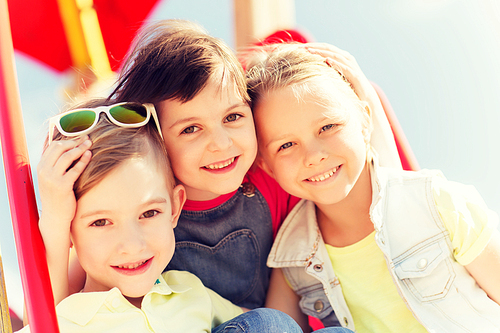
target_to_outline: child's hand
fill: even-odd
[[[370,110],[370,114],[373,127],[373,131],[371,134],[370,143],[378,153],[380,165],[390,167],[401,168],[401,163],[391,127],[389,123],[383,106],[375,89],[363,73],[352,55],[332,45],[324,43],[309,43],[303,45],[309,52],[323,56],[326,64],[340,72],[346,78],[361,101],[366,102]]]
[[[70,227],[76,211],[76,200],[73,190],[74,184],[89,162],[91,157],[90,147],[91,143],[87,136],[76,140],[66,140],[52,142],[43,154],[37,168],[40,198],[42,206],[42,210],[39,225],[40,230],[45,246],[47,261],[51,282],[55,305],[69,295],[68,273],[69,250],[71,245],[70,236]]]
[[[73,185],[83,171],[90,160],[91,156],[89,149],[92,143],[87,136],[76,140],[69,140],[55,141],[50,144],[44,152],[38,165],[37,169],[40,199],[42,207],[42,217],[50,218],[49,222],[51,220],[71,222],[74,216],[76,209],[76,200],[73,191]],[[55,226],[51,224],[50,228],[53,229]],[[69,224],[65,227],[70,228]],[[77,162],[72,166],[75,161]]]
[[[355,59],[351,54],[332,45],[325,43],[309,43],[304,45],[309,52],[325,57],[325,61],[329,66],[338,70],[347,80],[351,85],[361,101],[366,101],[373,114],[377,108],[383,109],[379,98],[375,90],[364,74],[361,70]]]

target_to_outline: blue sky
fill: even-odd
[[[331,43],[350,52],[356,59],[368,78],[383,88],[391,103],[422,168],[441,169],[448,179],[475,186],[491,209],[500,212],[500,174],[497,170],[500,160],[500,5],[497,0],[381,0],[375,1],[295,0],[296,26],[308,32],[318,41]],[[64,105],[64,89],[72,81],[68,74],[57,74],[20,54],[15,55],[28,146],[33,174],[41,152],[41,145],[47,129],[45,119],[54,114]],[[179,18],[192,20],[202,24],[212,35],[222,38],[234,48],[232,0],[168,0],[160,3],[150,19]],[[3,175],[0,179],[0,242],[10,305],[19,312],[22,306],[22,297],[6,192],[5,179]]]

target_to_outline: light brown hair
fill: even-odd
[[[88,135],[92,143],[91,149],[92,155],[91,160],[75,183],[73,187],[77,201],[80,198],[125,161],[135,158],[139,158],[149,156],[155,161],[159,170],[163,170],[170,190],[174,188],[175,183],[173,174],[163,140],[160,136],[156,127],[152,119],[147,125],[136,128],[126,128],[117,126],[110,122],[105,114],[101,113],[100,118],[96,126]],[[102,99],[96,99],[82,103],[67,110],[82,108],[94,108],[100,106],[110,105],[110,103]],[[54,141],[69,139],[57,132],[54,136]]]

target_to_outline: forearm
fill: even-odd
[[[490,298],[500,305],[500,232],[495,231],[489,243],[480,255],[473,261],[469,265],[465,266],[468,271],[478,284],[487,294]]]
[[[292,289],[288,285],[281,269],[274,268],[272,273],[265,306],[279,310],[291,316],[299,325],[305,333],[310,332],[310,328],[307,317],[301,310],[299,306],[299,298]]]
[[[69,228],[66,230],[60,228],[48,227],[51,225],[64,225],[63,223],[59,224],[53,223],[54,220],[47,221],[51,219],[42,215],[39,222],[39,226],[43,241],[44,241],[46,257],[54,300],[55,305],[65,298],[69,295],[68,278],[69,253],[71,244],[69,234]]]

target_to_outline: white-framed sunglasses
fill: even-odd
[[[55,126],[61,134],[68,137],[82,135],[91,131],[98,123],[100,114],[104,112],[109,120],[114,124],[121,127],[130,128],[135,128],[145,126],[149,121],[152,115],[161,138],[163,138],[158,118],[153,104],[145,103],[145,104],[129,102],[124,102],[106,106],[101,106],[94,108],[84,108],[72,110],[54,116],[49,119],[49,134],[48,143],[52,143],[54,128]]]

